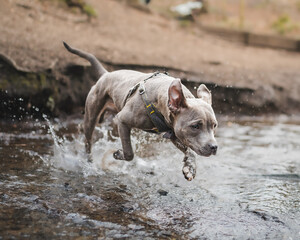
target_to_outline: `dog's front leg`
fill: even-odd
[[[115,159],[120,160],[125,160],[130,161],[133,159],[134,155],[131,144],[130,134],[131,130],[131,128],[127,126],[127,125],[123,123],[118,121],[118,132],[121,139],[122,146],[123,150],[117,150],[113,155]]]
[[[183,174],[185,178],[189,181],[190,181],[194,179],[196,174],[196,165],[195,156],[190,149],[188,149],[185,154],[184,159],[184,165],[182,169]]]
[[[180,142],[177,138],[176,138],[171,139],[171,140],[175,146],[179,149],[185,154],[183,162],[184,162],[184,165],[182,169],[183,174],[185,178],[189,181],[193,180],[195,178],[196,172],[196,165],[195,156],[190,148],[187,147]]]

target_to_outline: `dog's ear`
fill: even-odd
[[[198,98],[202,99],[202,100],[211,105],[212,103],[212,98],[210,90],[203,84],[202,84],[198,87],[197,92],[197,94]]]
[[[182,87],[180,79],[175,79],[171,84],[168,91],[168,106],[171,112],[175,114],[179,112],[181,110],[179,109],[185,108],[187,107],[185,98],[182,91]]]

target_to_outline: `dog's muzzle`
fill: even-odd
[[[211,154],[216,155],[218,147],[218,145],[214,144],[208,144],[209,149],[210,147]]]

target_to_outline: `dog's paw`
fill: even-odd
[[[93,161],[92,155],[91,154],[87,154],[87,161],[88,163],[92,163]]]
[[[117,151],[113,153],[113,157],[118,160],[125,160],[123,153],[123,151],[119,149],[118,151],[117,149]]]
[[[196,172],[195,168],[194,168],[190,166],[184,166],[182,170],[184,177],[189,181],[193,180],[195,178]]]
[[[124,154],[122,150],[118,149],[120,150],[117,150],[117,151],[113,153],[113,157],[117,160],[124,160],[129,161],[133,160],[134,155],[132,154]]]

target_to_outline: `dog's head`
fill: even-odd
[[[171,84],[168,91],[168,106],[173,118],[173,126],[176,137],[186,146],[190,148],[199,155],[205,156],[209,156],[216,153],[218,147],[214,135],[215,130],[217,126],[217,122],[212,106],[211,93],[204,84],[201,84],[197,90],[197,94],[198,98],[185,98],[183,94],[182,87],[180,79],[175,79]]]

